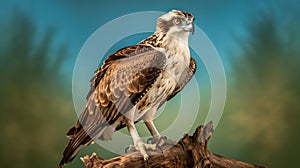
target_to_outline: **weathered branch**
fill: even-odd
[[[135,152],[117,157],[107,160],[102,159],[94,153],[91,157],[87,156],[81,158],[85,164],[87,168],[116,168],[139,167],[147,167],[152,168],[156,167],[173,168],[175,167],[180,168],[184,168],[188,167],[193,168],[263,168],[263,166],[259,166],[235,160],[231,159],[209,152],[207,148],[207,144],[213,132],[213,125],[210,121],[206,126],[200,125],[192,136],[185,135],[176,145],[163,148],[163,152],[157,151],[149,151],[150,155],[149,159],[146,163],[143,158],[139,152]]]

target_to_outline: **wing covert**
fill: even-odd
[[[90,81],[92,82],[90,91],[87,98],[87,104],[79,119],[77,126],[80,127],[81,125],[85,128],[89,128],[93,132],[97,132],[91,127],[96,127],[103,124],[103,123],[110,124],[114,123],[119,117],[121,115],[126,112],[134,106],[140,98],[142,98],[155,81],[161,72],[165,63],[165,55],[161,52],[154,49],[148,46],[131,46],[133,47],[124,48],[109,56],[102,66],[95,72],[95,77]]]

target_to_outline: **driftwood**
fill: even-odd
[[[87,168],[116,168],[139,167],[143,167],[156,168],[160,167],[169,168],[231,168],[263,168],[263,166],[259,166],[235,160],[224,157],[210,152],[207,148],[207,144],[213,132],[213,125],[210,121],[206,126],[200,125],[192,136],[185,135],[176,145],[163,148],[163,151],[149,151],[150,155],[148,161],[144,161],[143,157],[139,152],[135,152],[127,154],[107,160],[102,159],[94,153],[90,157],[86,156],[80,159],[83,161]]]

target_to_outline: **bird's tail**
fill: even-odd
[[[70,137],[69,135],[70,139],[63,153],[63,157],[60,162],[58,168],[62,168],[62,166],[68,163],[69,163],[75,158],[79,151],[81,147],[89,144],[93,141],[92,140],[90,137],[82,127],[75,135],[71,136]],[[69,132],[73,129],[75,128],[72,128]]]

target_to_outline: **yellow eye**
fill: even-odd
[[[177,25],[181,23],[181,20],[179,19],[174,19],[174,23]]]

